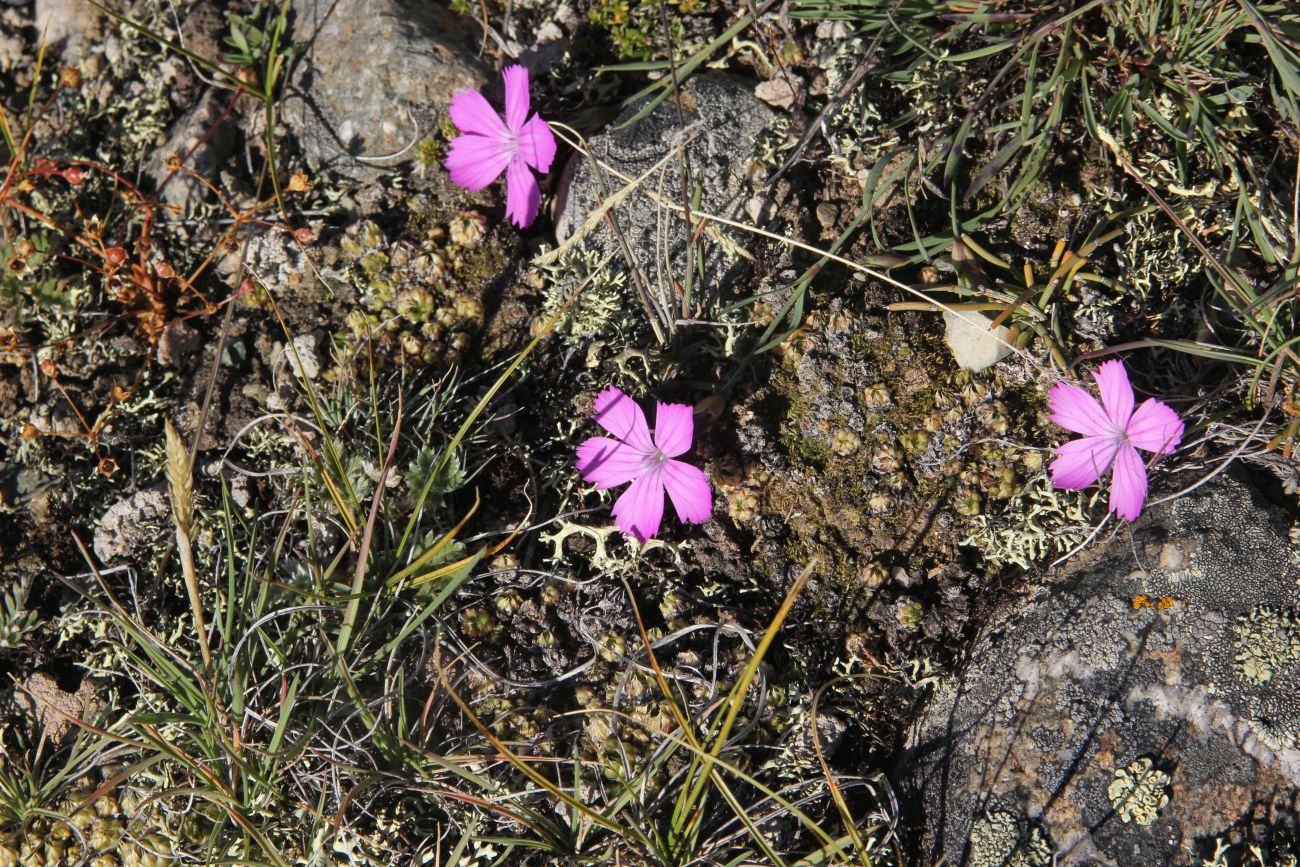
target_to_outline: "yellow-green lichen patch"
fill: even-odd
[[[983,555],[986,563],[995,568],[1013,564],[1026,569],[1059,551],[1068,550],[1081,543],[1091,529],[1086,507],[1089,498],[1086,493],[1056,489],[1044,475],[1034,477],[1017,495],[1011,498],[1005,508],[994,514],[982,514],[978,508],[965,512],[971,516],[971,530],[961,544],[976,547]]]
[[[1039,828],[1031,825],[1022,817],[1006,810],[995,810],[978,817],[972,824],[970,835],[970,854],[967,864],[971,867],[1049,867],[1053,862],[1052,850]]]
[[[1114,778],[1107,790],[1113,808],[1124,823],[1132,822],[1143,826],[1152,824],[1158,817],[1159,811],[1169,804],[1170,776],[1156,767],[1150,758],[1142,758],[1121,769],[1116,770]]]
[[[1274,752],[1293,749],[1300,743],[1300,722],[1279,716],[1258,714],[1249,719],[1249,726],[1261,743]]]
[[[1235,668],[1238,675],[1250,683],[1261,685],[1269,682],[1277,672],[1300,662],[1300,623],[1294,611],[1286,611],[1267,606],[1258,606],[1250,612],[1239,617],[1234,629],[1237,635],[1235,646]]]
[[[546,316],[559,315],[554,329],[565,343],[578,344],[591,340],[632,336],[641,317],[636,316],[637,303],[628,290],[625,272],[610,269],[599,252],[579,248],[564,254],[551,264],[543,266],[543,309]]]

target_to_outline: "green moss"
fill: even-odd
[[[595,0],[588,13],[588,22],[607,32],[622,60],[649,60],[661,56],[665,39],[657,4],[646,0]],[[668,0],[668,5],[673,7],[669,17],[670,38],[679,55],[689,55],[692,51],[688,37],[689,16],[715,11],[717,3],[706,0]]]

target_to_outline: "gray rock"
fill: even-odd
[[[44,36],[47,46],[63,45],[65,59],[73,57],[77,50],[87,45],[98,32],[104,17],[100,11],[83,0],[35,0],[35,26]]]
[[[369,178],[416,156],[415,144],[431,134],[455,91],[483,86],[491,76],[474,54],[480,40],[465,20],[434,4],[415,0],[294,0],[294,39],[307,45],[305,54],[298,62],[281,115],[297,138],[313,168],[329,167],[355,179]]]
[[[1284,520],[1240,482],[1224,478],[1170,504],[1152,509],[1128,530],[981,631],[962,671],[940,688],[909,736],[908,773],[924,810],[924,861],[974,865],[986,851],[1017,851],[1017,864],[1052,863],[1042,858],[1047,840],[1061,864],[1196,865],[1218,836],[1296,832],[1293,805],[1300,789],[1300,566]]]
[[[732,219],[744,219],[743,207],[749,192],[748,174],[758,137],[775,121],[775,114],[755,97],[751,87],[723,74],[692,76],[683,87],[682,103],[691,183],[700,185],[700,209]],[[678,205],[682,200],[679,160],[671,159],[612,212],[638,267],[654,291],[685,280],[686,227],[683,217],[656,204],[654,194]],[[640,108],[628,108],[608,130],[589,139],[590,150],[596,158],[629,178],[637,178],[674,150],[683,137],[675,102],[670,98],[636,124],[620,129]],[[561,180],[556,235],[562,243],[575,233],[602,201],[623,188],[626,183],[605,172],[604,193],[587,157],[577,153],[570,161]],[[703,251],[704,285],[717,288],[738,261],[708,229],[695,251]],[[607,222],[602,222],[581,243],[626,264],[622,246]],[[746,248],[753,239],[740,233],[723,231],[731,244]],[[671,273],[663,274],[665,257]]]
[[[30,63],[25,42],[21,35],[23,30],[33,23],[17,9],[2,9],[0,13],[0,72],[8,73],[18,67],[19,63]]]
[[[218,269],[223,275],[232,276],[239,273],[241,262],[250,274],[282,303],[286,297],[298,300],[317,299],[322,290],[313,269],[307,261],[307,253],[291,234],[275,227],[250,238],[244,248],[236,250],[219,262]]]
[[[233,112],[228,112],[230,96],[226,90],[209,89],[197,104],[175,123],[166,143],[154,153],[148,164],[148,174],[161,189],[161,198],[166,204],[177,207],[183,215],[190,213],[195,206],[212,194],[197,178],[179,169],[174,170],[168,163],[173,156],[180,158],[187,169],[212,181],[237,144],[239,132]]]
[[[102,563],[109,564],[137,556],[144,545],[156,543],[164,537],[164,528],[170,520],[170,504],[164,490],[156,487],[139,491],[111,506],[102,517],[94,532],[94,551]]]

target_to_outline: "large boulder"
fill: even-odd
[[[478,40],[465,21],[436,4],[417,0],[293,0],[294,40],[306,46],[305,54],[296,62],[291,90],[283,101],[282,115],[302,147],[313,168],[330,168],[355,179],[366,179],[417,156],[415,144],[432,133],[455,91],[480,88],[490,79],[487,68],[474,56]]]
[[[1300,767],[1300,570],[1285,519],[1238,480],[1221,479],[1169,504],[1154,508],[1056,580],[983,629],[964,667],[938,691],[910,735],[907,769],[923,810],[924,863],[983,865],[1198,865],[1213,852],[1217,838],[1240,843],[1294,836]]]

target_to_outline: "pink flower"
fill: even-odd
[[[1108,509],[1130,523],[1140,514],[1148,489],[1146,468],[1136,449],[1163,454],[1173,454],[1184,432],[1184,424],[1169,406],[1153,398],[1148,399],[1134,411],[1134,394],[1123,364],[1117,360],[1104,362],[1094,374],[1101,397],[1100,403],[1085,390],[1064,382],[1056,384],[1048,394],[1051,421],[1084,437],[1059,446],[1050,468],[1053,485],[1066,489],[1082,489],[1097,481],[1110,465],[1114,464]]]
[[[547,123],[535,114],[530,117],[529,77],[526,68],[514,64],[503,71],[505,94],[505,115],[503,120],[479,92],[470,90],[460,91],[451,100],[449,111],[452,121],[464,133],[453,140],[445,164],[454,182],[471,190],[479,191],[494,181],[505,171],[507,179],[507,216],[521,228],[529,225],[537,217],[541,199],[540,189],[528,166],[542,173],[548,172],[556,151],[555,139]]]
[[[614,437],[597,436],[587,440],[577,448],[577,467],[584,479],[602,490],[632,481],[631,485],[616,501],[613,511],[616,525],[626,534],[642,542],[658,534],[664,509],[663,500],[665,490],[682,522],[699,523],[708,519],[712,510],[711,487],[702,470],[674,458],[690,449],[693,437],[693,409],[690,405],[658,403],[653,439],[648,429],[644,412],[630,397],[611,385],[596,398],[594,420]]]

